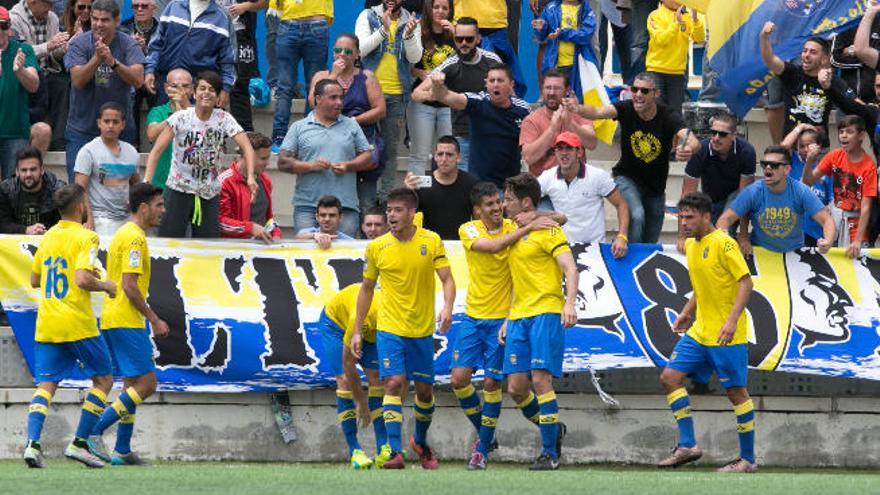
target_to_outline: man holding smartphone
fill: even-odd
[[[471,190],[478,181],[476,177],[457,168],[461,157],[458,140],[450,135],[439,137],[432,160],[436,168],[430,176],[418,176],[408,173],[405,180],[405,186],[419,194],[419,210],[423,215],[423,227],[436,233],[444,240],[457,240],[459,226],[470,221],[472,217],[473,207],[470,196]]]

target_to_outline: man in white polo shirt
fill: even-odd
[[[628,239],[629,210],[627,204],[609,173],[586,163],[585,150],[578,136],[572,132],[562,132],[555,140],[554,149],[557,165],[543,172],[538,178],[541,187],[542,195],[550,199],[555,210],[565,214],[569,220],[562,227],[570,243],[597,243],[605,241],[605,224],[604,199],[608,200],[617,210],[619,231],[611,246],[612,253],[615,258],[622,258],[627,253]]]

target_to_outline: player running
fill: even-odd
[[[507,260],[509,246],[533,230],[559,226],[549,217],[538,217],[527,226],[519,227],[511,220],[503,218],[503,210],[498,188],[491,182],[480,182],[473,187],[470,193],[475,215],[479,219],[463,224],[458,230],[463,245],[468,266],[469,278],[465,313],[451,345],[452,353],[451,380],[454,392],[464,413],[477,430],[478,439],[468,465],[469,470],[486,470],[487,457],[494,443],[494,434],[501,408],[502,395],[501,386],[504,376],[502,372],[504,349],[497,337],[506,320],[510,306],[512,286]],[[485,375],[482,406],[471,381],[474,371],[482,367]],[[536,410],[529,417],[538,415]]]
[[[578,283],[578,271],[564,232],[559,226],[548,229],[532,231],[513,244],[508,250],[508,262],[512,279],[513,295],[507,327],[503,369],[508,381],[508,392],[522,409],[539,410],[539,423],[542,451],[531,466],[531,470],[558,470],[562,438],[565,434],[565,425],[558,422],[558,404],[551,379],[561,376],[565,339],[565,327],[572,327],[577,321],[575,306]],[[526,172],[505,180],[504,207],[509,217],[535,211],[541,196],[540,184]],[[565,277],[565,298],[562,293],[563,273]],[[530,385],[534,387],[537,398],[531,393]]]
[[[154,336],[160,338],[168,335],[169,327],[147,304],[146,299],[150,283],[151,263],[145,231],[158,226],[165,211],[162,190],[149,183],[138,183],[130,187],[129,196],[130,219],[114,235],[109,246],[107,260],[108,278],[122,290],[118,297],[105,299],[101,315],[102,334],[110,351],[115,375],[123,378],[124,389],[110,407],[105,409],[89,438],[89,447],[93,454],[114,465],[142,465],[147,463],[130,449],[137,406],[155,392],[157,384],[150,331],[146,327],[145,318],[149,323]],[[104,432],[117,421],[116,443],[112,455],[108,454],[102,438]]]
[[[433,333],[435,325],[435,271],[443,286],[444,306],[439,315],[439,331],[444,334],[451,324],[455,287],[443,243],[437,234],[412,224],[419,200],[414,192],[403,187],[389,192],[386,208],[389,232],[371,241],[366,248],[366,265],[357,302],[357,307],[350,347],[356,357],[361,358],[363,341],[362,328],[370,307],[377,282],[381,283],[382,293],[378,308],[376,341],[380,364],[379,373],[384,385],[383,407],[385,424],[392,455],[383,467],[387,469],[404,469],[401,440],[402,412],[402,391],[409,380],[415,381],[415,434],[410,439],[410,449],[418,453],[423,469],[437,469],[438,463],[432,449],[427,444],[427,432],[432,420],[434,408],[433,384],[434,380],[434,350]]]
[[[335,295],[323,309],[319,321],[325,356],[336,378],[337,388],[336,392],[337,416],[348,446],[351,464],[354,469],[368,469],[375,463],[380,468],[391,458],[391,448],[387,443],[387,436],[382,411],[384,388],[379,381],[378,360],[375,341],[378,301],[374,298],[361,328],[362,343],[360,359],[356,358],[348,349],[353,331],[357,299],[362,284],[358,283],[349,285]],[[358,423],[364,426],[373,422],[377,454],[375,461],[370,459],[361,448],[357,437]],[[359,362],[366,375],[369,386],[368,397],[364,396],[360,377],[356,367]]]
[[[98,256],[99,240],[97,233],[85,229],[82,224],[86,218],[86,193],[81,186],[74,184],[62,187],[54,193],[53,199],[61,214],[61,221],[46,232],[35,254],[30,279],[32,287],[41,289],[35,329],[35,379],[37,387],[29,407],[27,430],[27,446],[23,455],[24,462],[31,468],[41,468],[45,466],[40,444],[41,431],[48,412],[48,407],[60,381],[66,378],[75,367],[80,367],[92,380],[93,385],[84,402],[73,442],[65,448],[64,456],[91,467],[100,468],[105,464],[88,450],[87,440],[106,405],[106,395],[112,386],[111,361],[107,345],[100,335],[90,301],[90,292],[106,292],[112,299],[116,294],[116,286],[112,280],[100,281]]]
[[[718,472],[739,473],[751,473],[757,470],[754,452],[754,417],[753,404],[746,389],[748,361],[745,308],[748,302],[753,286],[749,270],[735,241],[723,231],[715,228],[710,221],[712,206],[711,199],[703,193],[695,192],[685,196],[678,203],[679,217],[686,236],[686,258],[693,294],[677,317],[673,325],[673,331],[686,334],[681,337],[660,377],[679,429],[679,443],[670,456],[657,464],[661,468],[676,467],[699,459],[703,452],[696,442],[689,398],[682,381],[689,373],[705,384],[714,372],[718,374],[720,383],[726,390],[735,412],[740,448],[740,457],[719,469]],[[696,319],[691,327],[695,310]]]

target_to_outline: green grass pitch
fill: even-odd
[[[194,494],[246,493],[261,494],[348,495],[374,494],[383,495],[408,495],[453,494],[471,495],[620,494],[649,495],[701,493],[714,495],[779,494],[880,494],[880,472],[834,469],[811,470],[765,469],[755,475],[721,475],[704,468],[687,468],[662,472],[646,467],[594,466],[564,466],[557,472],[530,473],[525,465],[492,464],[487,472],[468,472],[461,461],[442,462],[439,471],[427,472],[411,462],[405,471],[353,471],[344,464],[300,464],[212,462],[164,462],[142,468],[120,467],[91,470],[71,461],[48,458],[48,469],[31,471],[20,461],[0,461],[0,490],[4,493],[36,494],[45,493],[122,493],[128,495],[146,493],[167,495],[179,493]]]

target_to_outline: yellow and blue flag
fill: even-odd
[[[756,104],[766,85],[773,76],[760,57],[760,33],[766,21],[771,21],[776,24],[771,39],[775,54],[786,61],[800,54],[803,42],[811,36],[827,37],[834,33],[846,30],[856,25],[864,14],[866,0],[681,0],[681,3],[706,14],[709,33],[708,49],[709,66],[719,73],[718,82],[724,102],[737,116],[742,116]]]

